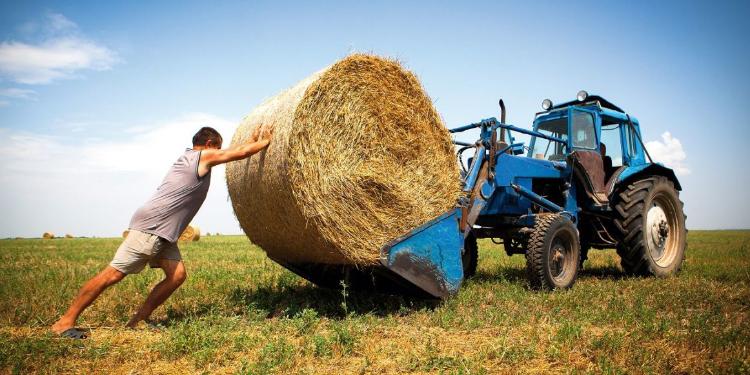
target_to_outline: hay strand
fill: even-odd
[[[270,257],[286,261],[365,265],[377,263],[380,249],[385,243],[453,207],[460,191],[458,171],[449,134],[416,77],[395,61],[369,55],[356,54],[343,59],[261,104],[246,117],[235,132],[231,145],[246,143],[252,135],[273,130],[273,139],[268,149],[248,159],[229,163],[226,170],[228,188],[235,214],[250,240],[265,250]]]

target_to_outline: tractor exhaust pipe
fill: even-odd
[[[506,109],[504,103],[505,102],[501,99],[500,98],[498,104],[500,108],[500,122],[504,124],[506,123]],[[501,129],[500,136],[500,140],[501,142],[505,142],[505,133],[506,133],[505,129]]]

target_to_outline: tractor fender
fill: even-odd
[[[674,172],[672,169],[665,166],[660,163],[651,163],[635,166],[628,167],[618,176],[617,186],[621,186],[635,180],[641,179],[646,176],[663,176],[670,180],[678,191],[682,190],[681,185]],[[616,186],[614,190],[618,190]]]

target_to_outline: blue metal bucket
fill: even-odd
[[[459,229],[459,221],[460,209],[455,209],[445,213],[385,245],[381,250],[381,264],[391,271],[420,289],[435,297],[445,298],[457,292],[463,280],[463,269],[461,255],[463,244],[463,237]]]

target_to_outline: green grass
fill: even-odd
[[[181,245],[189,280],[152,317],[165,328],[160,332],[120,328],[162,275],[160,270],[147,270],[114,286],[83,314],[80,325],[91,329],[91,339],[83,341],[57,339],[46,329],[63,312],[81,284],[107,264],[121,239],[0,240],[0,372],[91,373],[340,373],[425,372],[448,373],[548,372],[605,373],[750,373],[750,231],[691,231],[686,262],[679,276],[664,279],[624,277],[613,250],[593,252],[573,290],[558,292],[533,292],[526,287],[523,256],[506,257],[500,246],[481,240],[478,275],[466,283],[458,295],[442,304],[404,297],[319,289],[267,259],[262,251],[240,236],[203,237],[199,242]]]

